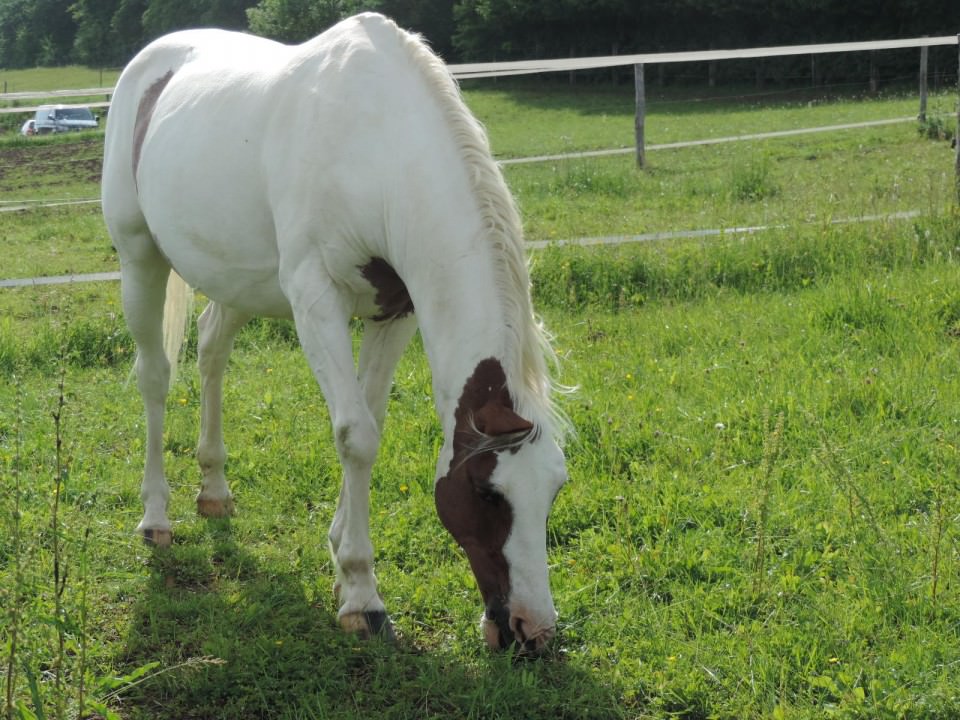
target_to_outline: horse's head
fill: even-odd
[[[465,385],[456,410],[452,444],[441,456],[440,476],[434,490],[440,520],[466,552],[485,604],[483,627],[486,640],[493,648],[508,648],[515,642],[524,653],[538,654],[555,634],[556,616],[548,581],[546,545],[546,524],[550,508],[566,477],[564,455],[555,440],[515,412],[501,364],[493,358],[482,361]]]

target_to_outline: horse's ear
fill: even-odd
[[[476,413],[475,420],[477,429],[489,436],[498,436],[531,431],[534,427],[532,423],[519,415],[512,409],[502,404],[490,402]]]

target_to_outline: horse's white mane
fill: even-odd
[[[555,388],[547,368],[547,362],[556,362],[549,335],[534,314],[529,292],[530,280],[524,248],[521,218],[513,198],[492,155],[485,130],[465,105],[457,83],[443,62],[428,48],[419,35],[409,33],[398,28],[401,43],[429,86],[444,112],[455,141],[465,162],[493,254],[505,316],[504,328],[515,337],[507,349],[514,355],[503,359],[517,411],[554,436],[562,436],[568,429],[568,421],[551,400],[551,391]]]

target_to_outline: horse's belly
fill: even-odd
[[[174,203],[166,206],[178,208],[177,217],[160,220],[146,215],[156,244],[175,270],[194,288],[211,299],[246,313],[287,318],[291,313],[289,304],[280,287],[276,247],[272,236],[266,228],[257,228],[258,223],[251,219],[247,220],[246,226],[228,221],[225,215],[219,223],[186,222],[186,218],[196,215],[182,204]],[[236,213],[241,214],[242,205],[238,205]]]
[[[220,276],[207,274],[193,277],[189,268],[180,274],[190,285],[209,298],[244,313],[259,316],[282,317],[293,317],[288,300],[281,290],[277,277],[276,272],[268,273],[256,270],[239,270],[235,268]]]

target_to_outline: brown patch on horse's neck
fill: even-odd
[[[507,383],[506,375],[500,361],[491,357],[479,362],[470,378],[465,383],[455,413],[455,426],[453,442],[455,455],[462,446],[467,436],[479,433],[490,436],[504,435],[532,428],[532,424],[516,415]]]
[[[155,81],[144,93],[139,102],[134,127],[134,132],[132,152],[132,167],[135,186],[137,182],[137,173],[143,144],[157,100],[175,73],[171,70]]]
[[[514,513],[510,502],[493,488],[490,482],[499,460],[494,449],[483,449],[483,442],[489,438],[528,432],[533,426],[514,411],[503,367],[497,359],[489,358],[480,362],[465,383],[455,413],[452,459],[447,474],[438,480],[435,489],[435,499],[438,513],[444,525],[466,552],[486,604],[496,601],[505,602],[510,592],[509,566],[502,550],[512,529]]]
[[[375,300],[381,311],[373,320],[380,321],[402,318],[414,312],[414,307],[407,288],[403,281],[391,265],[385,260],[375,256],[367,264],[360,267],[362,275],[377,291]]]

